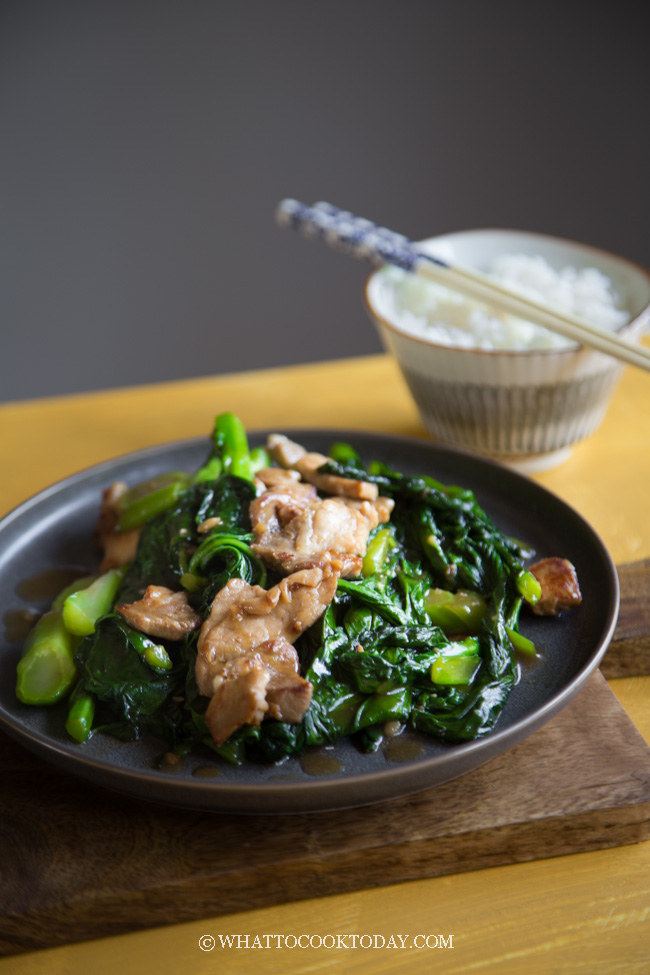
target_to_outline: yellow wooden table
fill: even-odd
[[[345,973],[421,972],[470,973],[646,973],[650,971],[650,842],[629,846],[407,883],[336,896],[297,903],[38,952],[0,961],[1,975],[60,975],[85,972],[99,975],[150,970],[159,975],[191,971],[196,975],[219,972],[293,973],[336,970]],[[208,434],[214,414],[228,409],[240,415],[248,428],[334,427],[426,436],[414,406],[394,363],[383,355],[341,361],[12,404],[0,405],[0,514],[62,477],[109,458],[150,445]],[[603,427],[559,468],[535,478],[575,507],[601,535],[617,564],[650,557],[650,376],[628,368]],[[646,740],[650,742],[650,677],[611,681],[614,692]],[[199,938],[227,933],[242,936],[239,947],[201,950]],[[324,938],[324,947],[303,947],[306,935]],[[443,934],[437,948],[416,937]],[[246,934],[253,945],[256,935],[265,948],[244,948]]]

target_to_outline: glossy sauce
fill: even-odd
[[[182,771],[185,765],[185,757],[172,752],[168,752],[163,755],[158,763],[158,769],[163,772],[172,773],[176,773]]]
[[[393,737],[387,740],[383,749],[386,759],[391,762],[399,763],[412,761],[422,756],[424,752],[424,746],[421,742],[411,738]]]
[[[25,579],[18,583],[16,590],[17,595],[27,601],[51,601],[65,588],[77,579],[87,574],[87,570],[68,567],[60,567],[46,570],[32,577]]]
[[[313,776],[322,776],[335,774],[342,771],[344,767],[341,761],[325,751],[316,751],[307,753],[302,757],[300,762],[302,770],[307,774]]]
[[[386,738],[393,738],[398,736],[403,732],[405,725],[396,720],[392,720],[385,723],[383,727],[383,733]]]
[[[39,573],[31,577],[21,580],[17,585],[15,591],[18,596],[27,602],[36,603],[51,603],[59,593],[73,582],[87,574],[86,570],[69,567],[57,567]],[[4,615],[3,619],[5,631],[5,638],[8,642],[20,644],[24,643],[32,628],[42,613],[30,608],[16,608],[7,611]]]
[[[515,665],[515,686],[519,683],[521,679],[529,675],[537,669],[544,662],[544,656],[538,651],[535,655],[523,654],[518,654]]]
[[[192,770],[192,777],[205,779],[218,778],[222,775],[221,769],[215,766],[205,765],[207,766],[199,766]]]
[[[36,611],[25,609],[15,609],[5,612],[4,617],[5,638],[9,643],[23,644],[29,633],[41,614]]]

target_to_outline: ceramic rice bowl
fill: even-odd
[[[366,306],[386,350],[395,357],[428,431],[437,439],[498,459],[541,467],[557,464],[570,453],[573,445],[591,435],[602,422],[624,367],[618,360],[584,347],[519,351],[454,347],[437,343],[406,331],[397,324],[388,300],[388,269],[379,269],[369,277],[365,291]],[[503,230],[473,230],[423,240],[422,246],[453,264],[485,270],[490,261],[499,254],[519,253],[542,256],[553,269],[595,267],[609,277],[623,307],[630,313],[630,321],[620,329],[620,334],[638,341],[650,320],[650,274],[633,262],[586,245],[534,233]]]

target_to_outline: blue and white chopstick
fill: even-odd
[[[332,248],[378,265],[389,263],[410,271],[414,271],[418,256],[414,243],[406,237],[322,201],[309,207],[290,198],[280,202],[276,215],[278,225],[296,230],[307,238],[319,238]]]
[[[505,288],[481,272],[452,266],[438,258],[420,251],[414,242],[400,234],[324,202],[309,206],[292,199],[284,199],[276,210],[276,219],[279,226],[296,230],[307,238],[321,240],[332,248],[377,265],[390,264],[448,287],[491,306],[504,310],[634,366],[650,371],[650,351],[614,333],[595,327],[577,317],[558,312]]]

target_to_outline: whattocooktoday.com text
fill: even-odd
[[[199,946],[204,952],[222,949],[303,949],[307,948],[336,949],[344,949],[357,948],[369,950],[386,949],[444,949],[453,948],[453,934],[421,934],[411,935],[393,934],[389,935],[375,934],[297,934],[227,934],[222,933],[215,935],[203,935],[199,940]]]

